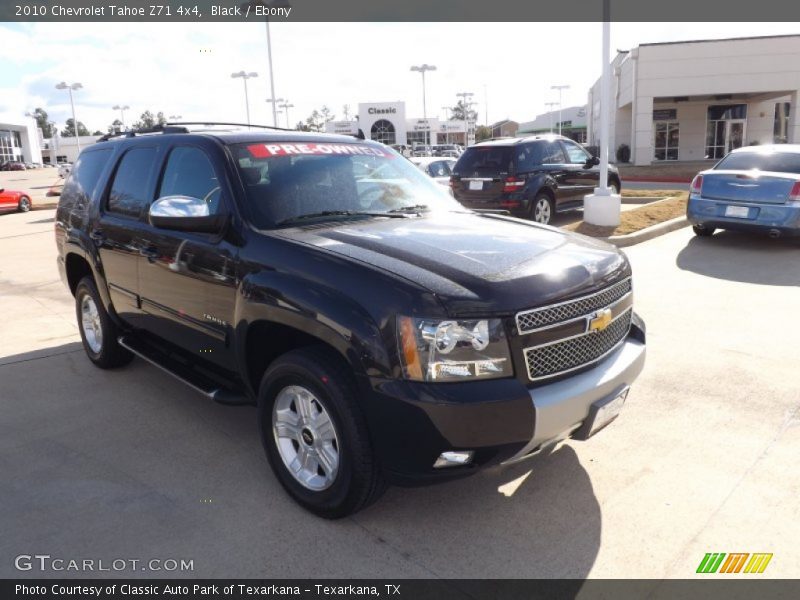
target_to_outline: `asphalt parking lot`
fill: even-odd
[[[192,573],[122,571],[119,576],[270,577],[518,577],[691,578],[705,552],[773,552],[767,575],[796,578],[800,555],[800,480],[796,466],[800,450],[800,318],[800,243],[727,233],[700,240],[685,228],[625,250],[634,264],[636,307],[648,324],[648,362],[618,421],[588,442],[568,442],[553,453],[507,469],[493,469],[466,480],[425,488],[391,489],[378,504],[351,518],[329,523],[309,515],[287,497],[269,470],[258,439],[253,407],[226,407],[208,401],[139,359],[120,371],[101,371],[91,366],[80,347],[71,297],[57,276],[51,210],[0,216],[0,416],[1,577],[76,576],[62,572],[16,571],[14,556],[39,553],[64,558],[193,559]]]

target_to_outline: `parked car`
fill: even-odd
[[[770,237],[791,236],[800,236],[800,145],[776,144],[744,147],[734,150],[717,163],[713,168],[701,172],[692,180],[687,208],[687,217],[697,236],[711,236],[716,229],[725,229],[768,233]]]
[[[409,158],[407,157],[411,157],[412,153],[411,147],[404,144],[392,144],[391,147],[393,149],[403,156]]]
[[[457,145],[453,144],[443,144],[431,147],[433,148],[432,153],[434,156],[443,157],[459,158],[463,152]]]
[[[423,157],[432,155],[431,147],[426,145],[415,145],[412,150],[411,157]]]
[[[437,157],[413,157],[409,160],[438,183],[449,187],[452,170],[455,164],[455,159],[449,159]]]
[[[58,175],[62,178],[66,178],[71,171],[72,167],[72,163],[61,163],[59,166]]]
[[[25,192],[8,190],[0,188],[0,212],[12,212],[16,211],[23,212],[27,212],[32,208],[32,203],[29,195]]]
[[[26,170],[25,164],[21,162],[15,161],[9,161],[4,163],[0,169],[4,171],[22,171]]]
[[[586,195],[593,193],[593,189],[599,185],[599,160],[571,139],[562,136],[548,134],[521,138],[512,138],[481,143],[468,147],[456,163],[451,181],[454,197],[465,206],[470,208],[508,210],[512,215],[548,224],[555,213],[580,208]],[[608,185],[616,195],[621,189],[620,176],[615,166],[609,164]]]
[[[138,355],[219,402],[256,404],[261,441],[276,478],[296,502],[322,517],[335,518],[351,514],[378,498],[388,483],[410,485],[469,475],[485,467],[524,459],[565,438],[586,439],[615,419],[645,361],[645,326],[633,310],[631,268],[626,256],[612,245],[503,215],[466,210],[418,169],[381,144],[333,135],[277,131],[198,132],[171,126],[162,133],[100,141],[82,152],[60,196],[54,225],[60,275],[74,298],[79,331],[88,360],[100,368],[121,367]]]

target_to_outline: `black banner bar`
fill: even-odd
[[[252,0],[99,0],[1,0],[0,5],[0,21],[19,22],[221,22],[251,21],[332,22],[546,22],[602,21],[602,2],[598,0],[571,0],[564,2],[549,0]],[[667,2],[654,2],[643,0],[610,0],[611,20],[619,22],[785,22],[800,21],[800,3],[786,0],[726,0],[671,0]]]

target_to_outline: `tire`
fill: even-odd
[[[133,354],[118,344],[120,330],[110,318],[103,305],[92,277],[86,276],[77,284],[75,295],[77,321],[84,349],[89,359],[99,368],[106,369],[124,366],[132,360]]]
[[[273,362],[263,376],[259,391],[258,417],[262,443],[269,462],[280,483],[293,499],[309,511],[323,518],[336,519],[351,515],[376,501],[385,490],[386,486],[370,441],[365,421],[357,405],[357,388],[351,369],[337,355],[323,347],[312,347],[288,352]]]
[[[32,204],[30,198],[26,196],[21,196],[19,200],[18,207],[18,211],[24,213],[28,212],[32,209]]]
[[[530,219],[542,224],[549,224],[555,211],[553,202],[549,195],[543,192],[539,192],[535,197],[532,204]]]
[[[695,235],[702,237],[707,237],[713,235],[715,231],[715,228],[704,227],[700,227],[696,225],[693,225],[692,228]]]
[[[608,187],[613,195],[618,195],[620,192],[620,183],[615,180],[613,180],[609,182]]]

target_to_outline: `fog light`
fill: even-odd
[[[455,466],[460,466],[468,464],[472,461],[473,451],[448,451],[442,453],[437,459],[434,464],[434,468],[441,468]]]

